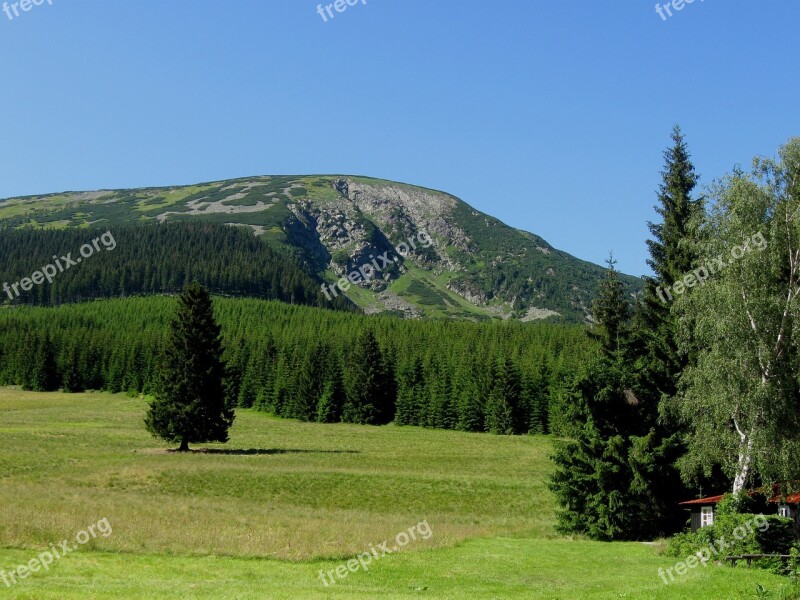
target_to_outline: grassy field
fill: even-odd
[[[207,445],[186,456],[173,453],[143,430],[145,400],[110,394],[37,394],[4,387],[0,391],[0,430],[4,441],[0,459],[0,569],[8,572],[105,517],[113,529],[109,537],[98,536],[49,567],[7,588],[0,580],[0,595],[20,599],[137,598],[414,598],[754,598],[757,583],[776,593],[786,580],[762,571],[711,566],[693,572],[666,586],[657,575],[658,568],[672,567],[677,560],[659,555],[656,546],[633,543],[608,544],[560,538],[553,533],[553,500],[546,488],[551,441],[542,437],[505,437],[411,428],[308,424],[276,419],[251,411],[239,411],[228,445]],[[425,520],[433,535],[417,539],[326,587],[318,577],[386,540],[392,549],[396,535]]]

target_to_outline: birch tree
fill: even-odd
[[[800,317],[800,138],[794,138],[781,148],[777,159],[755,158],[750,174],[738,169],[711,188],[709,209],[697,236],[700,258],[695,269],[684,278],[685,295],[679,296],[674,308],[680,320],[680,338],[684,350],[691,348],[698,355],[683,375],[678,396],[680,412],[690,428],[687,453],[681,461],[681,470],[687,479],[701,472],[708,476],[716,463],[732,481],[732,492],[740,492],[751,483],[797,478],[800,467],[800,396],[798,382],[798,331]]]

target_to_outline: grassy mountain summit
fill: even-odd
[[[409,316],[480,318],[500,317],[526,320],[558,318],[574,321],[584,320],[604,269],[554,248],[539,236],[510,227],[451,195],[411,185],[363,177],[327,176],[261,176],[184,186],[65,193],[14,198],[0,202],[0,228],[65,228],[195,220],[244,226],[278,250],[291,250],[311,274],[333,283],[357,271],[368,273],[370,264],[380,267],[371,278],[357,278],[343,293],[368,313],[391,311]],[[430,245],[418,245],[405,252],[402,243],[429,233]],[[641,289],[640,279],[623,277],[631,293]],[[381,265],[376,259],[382,255],[392,262]]]

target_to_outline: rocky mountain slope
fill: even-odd
[[[393,311],[412,317],[514,318],[525,320],[550,318],[584,321],[604,269],[554,248],[539,236],[510,227],[449,194],[405,184],[356,176],[263,176],[185,186],[66,193],[10,199],[0,202],[0,227],[35,227],[56,228],[198,219],[248,227],[275,247],[295,253],[310,270],[329,283],[329,295],[345,294],[367,312]],[[623,276],[632,294],[642,288],[640,279]]]

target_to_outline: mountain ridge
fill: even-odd
[[[312,274],[331,284],[364,267],[374,256],[393,251],[400,241],[423,231],[431,236],[431,247],[416,249],[370,280],[351,285],[346,295],[368,313],[391,312],[410,317],[512,318],[521,320],[558,319],[583,322],[589,318],[589,309],[604,268],[559,250],[534,233],[512,227],[447,192],[406,183],[355,175],[273,175],[221,180],[189,185],[65,192],[0,199],[0,228],[34,227],[53,228],[100,226],[128,223],[177,221],[197,219],[246,227],[278,249],[294,253]],[[631,294],[641,290],[641,279],[625,275],[621,276]]]

